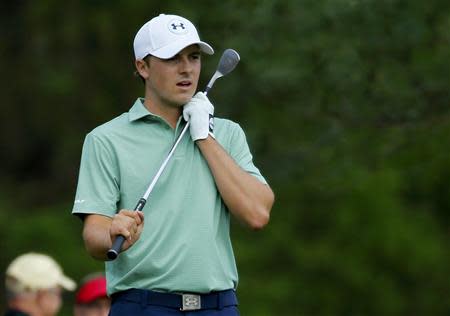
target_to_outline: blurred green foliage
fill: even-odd
[[[84,135],[97,125],[127,110],[143,90],[140,81],[133,77],[132,41],[138,28],[150,18],[162,12],[182,15],[194,21],[204,39],[213,45],[217,53],[212,57],[205,57],[200,87],[204,86],[211,75],[224,48],[233,47],[240,53],[242,62],[230,76],[217,83],[210,96],[216,106],[216,114],[237,121],[244,127],[257,164],[277,194],[270,225],[262,233],[249,232],[234,222],[232,232],[240,276],[239,292],[242,315],[450,315],[450,153],[450,110],[450,2],[443,0],[351,0],[169,1],[55,1],[17,1],[1,2],[0,53],[2,109],[0,128],[2,172],[0,183],[0,205],[1,271],[18,254],[31,250],[45,251],[61,262],[67,274],[78,280],[85,274],[102,268],[102,264],[88,257],[81,242],[81,222],[70,215]],[[72,298],[68,295],[64,313],[69,315]]]

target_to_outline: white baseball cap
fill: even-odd
[[[64,275],[62,270],[56,261],[47,255],[36,253],[27,253],[18,257],[11,262],[6,271],[6,275],[17,280],[22,286],[22,287],[30,290],[49,289],[58,286],[71,291],[75,289],[76,283],[71,279]]]
[[[194,25],[188,20],[182,17],[175,15],[160,14],[159,16],[155,17],[142,26],[137,33],[134,40],[134,51],[136,60],[145,58],[149,54],[162,59],[167,59],[173,57],[186,47],[193,44],[198,44],[201,50],[205,53],[211,55],[214,53],[213,48],[205,42],[201,41]]]

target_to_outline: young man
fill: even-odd
[[[78,186],[73,212],[84,219],[83,237],[88,252],[97,259],[106,260],[106,252],[119,234],[127,238],[116,261],[106,262],[106,275],[108,282],[108,292],[112,297],[111,315],[183,315],[183,311],[190,310],[199,315],[238,315],[235,292],[238,277],[229,234],[230,214],[253,229],[261,229],[268,223],[274,195],[259,171],[254,165],[244,134],[239,125],[228,120],[213,117],[214,107],[201,91],[195,95],[201,68],[201,53],[213,54],[212,46],[200,40],[196,29],[191,22],[180,16],[162,14],[147,22],[137,33],[134,41],[135,63],[138,74],[145,81],[145,99],[138,98],[130,111],[95,129],[87,135],[83,148]],[[187,121],[190,122],[190,137],[183,138],[156,185],[143,212],[130,211],[143,194]]]
[[[61,294],[62,290],[74,290],[76,285],[74,281],[64,275],[62,270],[58,263],[50,257],[46,255],[38,253],[27,253],[18,257],[11,262],[6,271],[5,286],[8,309],[5,316],[52,316],[57,314],[61,307],[62,301]]]
[[[81,282],[81,284],[76,294],[75,301],[74,312],[74,316],[107,316],[109,312],[110,308],[110,299],[107,295],[106,284],[106,279],[104,275],[96,273],[98,274],[87,275]]]

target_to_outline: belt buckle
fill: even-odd
[[[182,294],[182,308],[179,309],[182,311],[188,311],[197,310],[201,309],[201,299],[200,295],[190,294]]]

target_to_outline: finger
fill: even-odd
[[[110,229],[110,234],[115,236],[120,234],[125,235],[126,227],[126,221],[124,221],[125,217],[120,215],[116,214],[113,218]]]
[[[139,226],[138,227],[136,233],[136,235],[139,237],[137,237],[138,239],[141,234],[143,230],[143,226],[141,225]]]
[[[130,217],[123,214],[117,214],[113,217],[112,226],[116,227],[115,231],[121,231],[127,229],[129,226],[130,228],[132,224],[135,223],[134,218],[130,218]]]
[[[139,225],[143,222],[143,214],[139,214],[138,212],[134,212],[133,217],[135,221],[136,224]]]
[[[121,210],[116,214],[118,214],[124,216],[133,217],[135,212],[135,211],[123,209]]]
[[[132,242],[133,244],[139,239],[141,234],[141,230],[139,228],[135,228],[137,229],[133,232],[132,237]]]
[[[126,239],[130,239],[131,237],[131,231],[128,229],[124,227],[123,227],[119,229],[118,228],[117,235],[122,235]]]
[[[144,220],[144,213],[142,211],[138,211],[136,212],[143,223]]]

